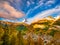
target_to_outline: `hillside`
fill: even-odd
[[[56,18],[58,19],[54,18],[46,17],[48,18],[44,18],[41,20],[36,21],[38,22],[34,22],[29,25],[23,22],[16,23],[3,21],[0,21],[0,45],[44,45],[46,42],[46,45],[52,45],[52,41],[54,45],[60,45],[60,18]]]

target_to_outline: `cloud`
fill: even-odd
[[[55,0],[49,0],[44,3],[45,0],[41,0],[37,3],[37,7],[36,5],[33,10],[34,10],[42,6],[46,6],[47,7],[53,5],[51,4],[55,4]]]
[[[50,0],[46,2],[45,5],[50,5],[55,3],[55,0]]]
[[[43,5],[45,4],[43,3],[41,3],[35,7],[34,7],[33,11],[34,10],[42,6]]]
[[[27,6],[30,6],[31,3],[28,1],[27,2]]]
[[[54,14],[60,15],[60,6],[55,6],[57,7],[47,10],[46,10],[42,12],[31,18],[26,19],[29,21],[27,23],[29,24],[33,22],[35,22],[43,18],[51,15]]]
[[[4,1],[5,2],[0,3],[0,17],[8,19],[12,19],[13,20],[18,18],[22,18],[24,15],[24,13],[16,10],[15,8],[11,6],[8,2]]]
[[[41,1],[37,2],[37,5],[33,8],[31,8],[31,12],[29,9],[27,13],[30,12],[28,13],[32,12],[40,7],[44,8],[47,8],[53,5],[53,3],[54,5],[56,1],[54,0],[49,0],[45,2],[44,1],[46,0],[39,0]],[[29,1],[26,2],[30,5]],[[43,7],[43,6],[44,6],[45,7]]]

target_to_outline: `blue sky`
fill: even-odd
[[[16,20],[20,22],[24,20],[24,18],[27,18],[28,22],[31,22],[36,19],[38,20],[40,18],[46,17],[52,15],[50,16],[54,16],[52,17],[60,15],[60,0],[0,0],[0,20],[14,21]]]

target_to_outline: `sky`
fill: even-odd
[[[25,17],[27,19],[28,23],[30,23],[36,20],[40,20],[38,19],[43,18],[49,16],[54,16],[52,17],[59,16],[60,14],[60,0],[0,0],[0,20],[8,21],[13,22],[20,22],[24,21]]]

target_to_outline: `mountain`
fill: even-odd
[[[23,45],[21,44],[26,45],[32,44],[30,45],[34,44],[36,44],[32,42],[37,42],[35,43],[40,44],[41,41],[41,44],[45,44],[46,41],[48,45],[48,43],[49,43],[53,44],[51,43],[53,40],[54,45],[55,43],[56,42],[56,45],[60,44],[59,42],[57,42],[58,41],[60,40],[60,35],[59,37],[60,31],[60,18],[57,18],[47,17],[45,18],[44,18],[40,20],[39,20],[36,22],[31,23],[30,25],[24,22],[21,22],[17,23],[4,21],[1,20],[0,23],[0,40],[1,38],[0,43],[1,44],[5,45],[3,44],[7,45],[11,45],[9,44],[15,45],[21,45],[19,44]],[[54,40],[55,40],[55,41],[54,42]],[[29,41],[30,41],[30,42],[29,43]],[[14,43],[15,43],[16,44],[14,44]]]

